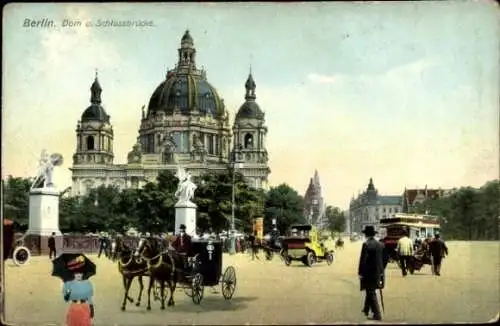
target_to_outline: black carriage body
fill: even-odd
[[[4,223],[3,226],[3,232],[2,236],[3,240],[2,246],[3,244],[3,260],[5,260],[11,257],[14,241],[14,229],[12,224],[8,224]]]
[[[218,284],[222,273],[222,257],[223,255],[222,242],[218,240],[213,240],[197,239],[192,241],[192,255],[198,255],[197,260],[198,265],[197,270],[203,277],[203,286],[214,286]]]

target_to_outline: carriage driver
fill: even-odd
[[[191,249],[192,242],[191,240],[191,236],[186,233],[186,227],[183,223],[179,226],[180,231],[176,238],[172,244],[172,245],[175,249],[180,255],[184,268],[188,268],[188,263],[187,258],[190,253]]]

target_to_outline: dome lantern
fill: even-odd
[[[93,104],[97,104],[98,106],[101,102],[101,97],[102,89],[99,83],[98,79],[98,75],[97,68],[95,74],[95,79],[91,86],[90,90],[91,92],[91,97],[90,102]]]
[[[177,68],[186,68],[195,70],[196,66],[195,59],[196,51],[194,47],[194,41],[187,29],[181,40],[181,46],[178,50],[179,58]]]
[[[109,116],[101,105],[102,101],[101,97],[102,89],[99,83],[97,73],[97,69],[96,72],[95,79],[90,88],[91,93],[90,100],[91,104],[83,113],[81,119],[82,122],[93,121],[99,121],[109,123],[110,118]]]
[[[254,80],[252,74],[251,69],[250,67],[250,72],[246,82],[245,85],[246,92],[245,99],[245,100],[249,101],[250,100],[255,100],[256,98],[255,92],[256,86],[256,84]]]
[[[243,119],[253,119],[264,120],[264,114],[256,102],[256,96],[255,94],[256,84],[253,78],[251,70],[245,84],[246,93],[245,94],[245,101],[239,109],[236,115],[236,120]]]

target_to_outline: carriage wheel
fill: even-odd
[[[222,291],[222,292],[224,299],[229,300],[231,299],[235,291],[237,282],[235,270],[233,266],[228,266],[230,267],[227,267],[222,277],[221,283]]]
[[[203,276],[199,273],[196,273],[193,278],[192,280],[191,287],[192,297],[191,295],[192,300],[195,304],[199,304],[203,298],[204,292],[203,280]]]
[[[29,261],[31,257],[31,253],[30,253],[29,249],[23,246],[20,246],[14,249],[12,256],[12,259],[15,265],[19,266],[26,265]]]
[[[305,262],[308,267],[312,267],[312,266],[314,262],[314,256],[312,252],[308,252],[306,256]]]
[[[333,253],[329,252],[328,252],[326,256],[326,261],[328,265],[331,265],[332,264],[334,260],[334,256]]]

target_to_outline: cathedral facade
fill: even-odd
[[[268,154],[265,143],[268,130],[265,124],[265,115],[256,102],[256,84],[250,72],[245,84],[245,100],[237,112],[233,125],[229,125],[229,116],[223,100],[215,88],[208,82],[205,70],[196,68],[196,50],[191,36],[187,30],[181,40],[181,45],[178,51],[178,61],[174,69],[168,71],[165,78],[154,91],[147,107],[143,106],[141,120],[137,140],[128,154],[126,164],[114,164],[115,155],[113,151],[114,133],[110,118],[102,104],[102,88],[96,76],[91,88],[90,105],[83,113],[76,129],[76,150],[73,156],[72,175],[72,195],[85,195],[90,189],[105,185],[112,185],[121,188],[140,188],[146,183],[155,180],[160,171],[165,170],[175,171],[179,165],[195,176],[210,172],[225,172],[234,162],[236,157],[243,165],[237,170],[242,173],[249,184],[257,188],[266,188],[270,170],[268,166]]]

